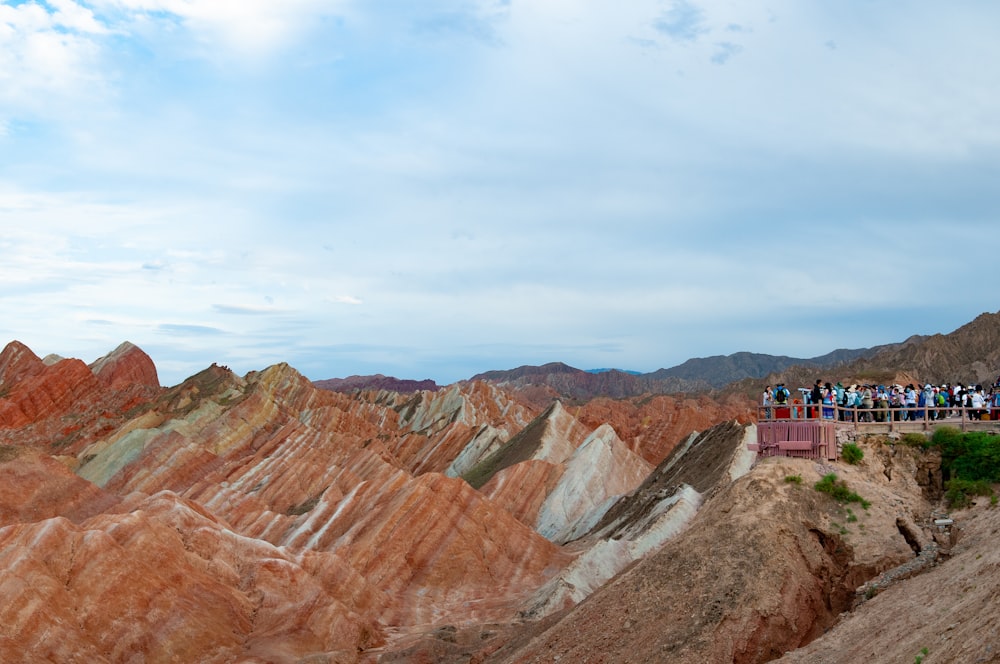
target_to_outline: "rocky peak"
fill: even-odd
[[[15,384],[28,377],[39,373],[44,369],[45,365],[37,355],[21,342],[15,340],[8,343],[0,355],[0,388],[8,389]]]
[[[90,366],[91,371],[103,382],[110,387],[115,389],[135,384],[140,384],[156,388],[160,387],[156,368],[151,358],[142,350],[130,342],[126,341],[119,345],[115,350],[93,362]]]

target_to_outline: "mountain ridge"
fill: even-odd
[[[766,662],[782,655],[793,661],[901,661],[925,644],[943,661],[992,661],[982,647],[970,658],[934,615],[915,620],[914,599],[890,588],[859,609],[854,604],[863,585],[942,552],[937,567],[901,583],[943,615],[974,599],[956,630],[967,644],[989,635],[1000,554],[993,544],[998,519],[987,503],[951,515],[968,536],[952,537],[932,525],[944,491],[940,453],[891,438],[855,439],[865,453],[860,463],[755,457],[748,443],[756,440],[753,399],[734,387],[698,393],[566,398],[545,377],[576,378],[578,370],[560,363],[521,370],[517,381],[465,380],[436,390],[322,389],[285,362],[240,376],[215,364],[170,388],[158,385],[146,354],[126,342],[97,362],[37,356],[21,343],[9,342],[0,359],[0,659],[113,662],[183,658],[209,662],[385,664],[422,661],[514,663],[564,661]],[[984,314],[950,334],[919,337],[836,366],[837,372],[989,376],[1000,357],[1000,314]],[[832,471],[868,500],[871,508],[852,514],[810,486]],[[934,584],[960,577],[967,589],[927,594]],[[627,373],[605,372],[603,386],[625,390]],[[907,624],[903,632],[876,623],[883,613]],[[817,368],[791,366],[783,374],[813,377]],[[906,645],[902,654],[883,633]]]

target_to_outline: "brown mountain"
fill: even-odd
[[[743,352],[730,355],[691,359],[676,367],[643,374],[630,373],[614,369],[594,372],[580,370],[561,363],[551,363],[539,366],[523,366],[509,371],[491,371],[475,375],[471,380],[482,380],[522,390],[544,386],[550,389],[561,398],[582,401],[603,397],[620,399],[648,394],[669,394],[706,392],[745,379],[757,379],[794,367],[825,371],[832,371],[845,364],[895,349],[899,343],[871,348],[850,350],[840,349],[824,355],[808,359]]]
[[[419,380],[411,380],[388,377],[381,374],[374,375],[366,376],[355,375],[344,378],[333,378],[314,381],[314,385],[320,388],[338,392],[350,392],[364,390],[382,390],[398,392],[435,391],[441,388],[431,379]]]
[[[949,333],[929,336],[914,336],[901,343],[883,347],[876,353],[839,366],[820,369],[814,367],[798,365],[760,379],[740,381],[726,390],[754,396],[766,385],[781,381],[790,386],[810,387],[817,378],[845,384],[933,384],[992,385],[1000,375],[1000,313],[982,313],[971,322]]]

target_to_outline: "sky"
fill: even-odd
[[[746,351],[804,358],[950,331],[999,307],[995,284],[1000,233],[1000,5],[992,0],[944,2],[859,0],[574,0],[239,0],[38,0],[0,3],[0,345],[18,339],[36,352],[93,361],[128,339],[152,356],[164,385],[173,385],[215,362],[242,374],[285,361],[313,380],[375,373],[449,384],[480,372],[559,361],[584,369],[611,367],[647,372],[703,357]]]

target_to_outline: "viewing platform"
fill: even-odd
[[[948,426],[964,431],[988,431],[1000,433],[1000,410],[943,407],[849,408],[833,405],[793,403],[789,405],[757,406],[757,437],[756,450],[760,456],[781,456],[833,460],[838,458],[837,431],[847,429],[859,434],[930,433],[939,427]]]

